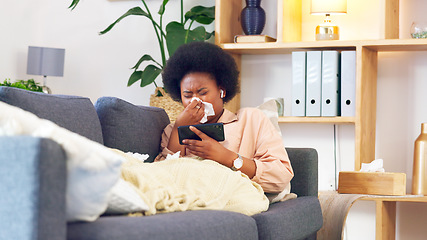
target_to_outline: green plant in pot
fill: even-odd
[[[215,15],[215,7],[196,6],[192,8],[184,14],[183,7],[183,0],[180,1],[181,5],[181,17],[180,21],[171,21],[165,26],[163,22],[163,18],[165,14],[166,6],[170,0],[163,0],[157,13],[159,16],[157,22],[147,5],[145,0],[141,0],[142,8],[138,6],[130,9],[111,24],[104,30],[99,33],[104,34],[108,32],[118,23],[125,18],[131,16],[139,16],[144,17],[151,21],[158,44],[161,55],[161,61],[156,61],[150,54],[145,54],[140,58],[132,69],[133,71],[129,78],[127,86],[130,86],[139,81],[141,88],[153,83],[158,87],[155,80],[161,72],[167,61],[167,55],[172,56],[176,49],[183,44],[189,43],[195,41],[204,41],[210,39],[214,34],[214,32],[207,32],[204,26],[194,27],[194,23],[198,23],[202,25],[209,25],[214,21]],[[73,0],[69,8],[74,9],[81,0]],[[144,69],[140,69],[143,62],[149,62]],[[157,94],[162,95],[159,91]]]
[[[6,79],[2,84],[0,81],[0,86],[2,86],[18,88],[30,91],[39,92],[43,92],[43,90],[42,86],[33,79],[25,80],[18,80],[15,82],[11,82],[10,79]]]

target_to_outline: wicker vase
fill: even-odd
[[[150,96],[150,106],[158,107],[161,108],[165,109],[165,110],[168,115],[171,122],[174,122],[178,116],[183,110],[184,108],[182,104],[173,100],[164,90],[162,87],[157,87],[155,91],[155,93]],[[157,95],[158,90],[159,91],[161,92],[163,96],[157,96]]]

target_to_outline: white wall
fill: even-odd
[[[148,105],[150,96],[154,91],[154,87],[141,88],[137,86],[126,87],[131,68],[142,54],[147,53],[158,59],[160,55],[150,22],[143,17],[131,17],[118,24],[111,32],[101,36],[97,34],[130,8],[140,4],[139,0],[83,0],[73,12],[66,8],[72,1],[43,0],[35,1],[28,0],[10,1],[3,1],[0,10],[0,28],[1,40],[0,51],[0,82],[6,78],[17,79],[34,78],[41,81],[41,76],[30,76],[26,74],[26,59],[28,45],[65,48],[66,52],[64,77],[48,77],[48,84],[54,93],[88,96],[94,101],[99,97],[108,95],[122,98],[136,104]],[[385,170],[392,172],[403,172],[407,173],[408,191],[410,193],[412,166],[413,142],[419,133],[421,122],[427,122],[427,84],[425,80],[427,59],[425,52],[412,53],[380,53],[378,71],[377,128],[376,158],[384,158]],[[245,55],[242,59],[242,106],[255,106],[260,104],[265,97],[285,97],[285,112],[290,113],[290,94],[291,62],[290,55],[258,56]],[[319,153],[319,186],[321,190],[336,188],[334,156],[334,126],[329,124],[281,124],[285,146],[315,147]],[[332,20],[341,26],[341,39],[376,39],[381,38],[383,16],[378,11],[385,0],[348,0],[348,14],[343,16],[332,16]],[[426,220],[427,206],[422,204],[399,203],[398,210],[397,239],[424,239],[427,232],[420,224]],[[374,239],[375,234],[372,226],[375,214],[372,206],[367,203],[356,203],[350,212],[347,232],[348,239]],[[354,127],[350,125],[337,125],[335,134],[337,141],[337,170],[353,170],[354,162]],[[427,20],[423,11],[427,6],[427,1],[419,0],[401,1],[401,38],[407,38],[411,22]],[[324,17],[309,15],[309,0],[303,0],[303,41],[310,41],[314,39],[315,27]],[[268,34],[275,36],[275,0],[263,0],[263,6],[268,14],[266,30]],[[178,18],[179,0],[171,0],[167,8],[167,14],[174,15],[165,19]],[[214,5],[215,0],[185,0],[186,9],[195,4]],[[147,0],[154,15],[157,11],[161,0]],[[360,226],[367,226],[365,231],[359,231]]]
[[[101,36],[97,34],[129,9],[136,6],[143,6],[139,0],[82,0],[75,10],[71,11],[67,8],[73,0],[58,1],[50,0],[29,1],[31,0],[9,1],[3,0],[0,9],[0,29],[2,37],[0,49],[1,56],[0,73],[0,81],[10,77],[12,80],[34,78],[42,83],[42,76],[30,76],[26,74],[26,63],[27,49],[29,45],[36,46],[66,48],[64,77],[48,77],[48,85],[55,94],[76,94],[89,97],[94,101],[101,96],[107,95],[120,97],[136,104],[149,104],[149,95],[154,92],[154,85],[146,88],[140,88],[137,83],[130,87],[126,87],[128,79],[133,70],[130,70],[144,53],[150,54],[159,61],[161,61],[159,50],[150,20],[143,17],[135,16],[129,17],[121,22],[107,34]],[[174,20],[179,20],[180,0],[171,0],[167,6],[166,12],[168,16],[164,18],[164,23]],[[192,1],[185,1],[184,6],[186,10],[195,5],[214,6],[215,0],[194,0]],[[153,15],[157,15],[161,1],[157,0],[148,0],[147,3]],[[214,25],[212,24],[209,29],[213,31]]]

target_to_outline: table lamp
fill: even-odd
[[[32,75],[41,75],[44,77],[43,84],[43,92],[50,94],[51,92],[50,88],[46,86],[46,82],[47,76],[63,76],[64,67],[65,49],[53,48],[39,47],[29,46],[28,50],[27,63],[27,74]]]
[[[337,14],[345,14],[347,11],[347,0],[311,0],[311,14],[325,14],[326,16],[324,23],[316,27],[316,40],[339,40],[339,27],[331,23],[330,15],[332,14],[336,15]]]

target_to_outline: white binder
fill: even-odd
[[[339,116],[340,114],[339,84],[340,58],[340,53],[337,51],[322,51],[322,85],[321,89],[322,93],[321,96],[322,100],[321,107],[321,116]]]
[[[342,51],[341,54],[341,116],[355,116],[355,110],[356,98],[355,100],[356,92],[356,51]]]
[[[321,78],[322,72],[321,68],[322,64],[322,51],[307,51],[307,55],[306,84],[306,116],[321,116]]]
[[[306,108],[306,52],[292,52],[292,116],[305,116]]]

